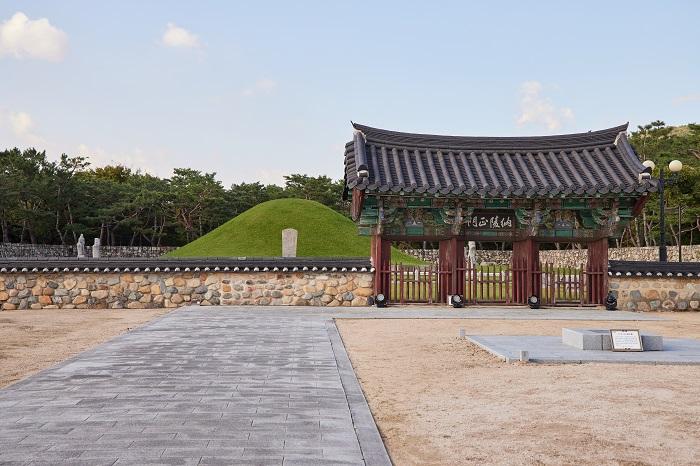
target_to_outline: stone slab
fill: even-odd
[[[466,338],[473,343],[507,362],[518,361],[521,349],[529,352],[530,362],[541,363],[582,363],[586,362],[609,363],[654,364],[689,365],[700,365],[700,340],[671,338],[664,339],[664,351],[626,352],[615,352],[603,350],[582,350],[563,343],[560,337],[552,336],[496,336],[470,335]]]
[[[562,343],[572,346],[581,350],[612,350],[612,347],[609,329],[562,328]],[[640,331],[644,351],[659,351],[663,350],[663,336],[645,331]]]

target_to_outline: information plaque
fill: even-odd
[[[642,339],[639,330],[621,329],[611,329],[610,334],[612,351],[626,351],[630,352],[637,351],[643,351]]]

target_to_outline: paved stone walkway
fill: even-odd
[[[194,307],[173,312],[148,325],[110,341],[61,364],[0,391],[0,464],[168,464],[387,465],[391,464],[333,321],[324,315],[306,316],[286,309],[274,310],[207,308]]]

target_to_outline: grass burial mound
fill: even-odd
[[[356,225],[349,219],[326,206],[314,201],[298,199],[279,199],[262,203],[246,211],[202,237],[170,253],[170,257],[262,257],[281,256],[282,246],[281,231],[286,228],[293,228],[298,231],[297,256],[316,257],[367,257],[370,253],[370,237],[358,236]],[[393,248],[392,259],[397,262],[416,264],[422,262]]]

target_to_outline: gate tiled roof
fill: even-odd
[[[599,131],[565,135],[534,137],[476,137],[444,136],[404,133],[379,129],[354,123],[354,139],[345,146],[345,174],[346,188],[356,188],[371,193],[428,193],[447,196],[474,197],[541,197],[636,196],[656,190],[656,181],[638,179],[644,168],[626,138],[627,124]]]

